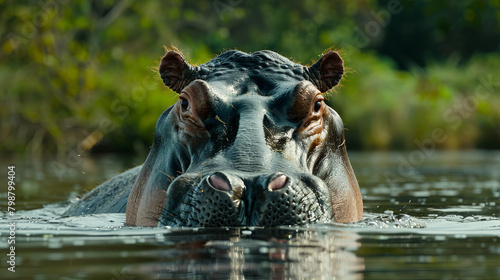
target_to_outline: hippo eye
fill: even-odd
[[[314,111],[317,112],[321,109],[322,103],[322,101],[317,101],[314,105]]]
[[[182,109],[186,110],[188,108],[189,104],[188,100],[187,100],[183,98],[181,100],[181,105]]]

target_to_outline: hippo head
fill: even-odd
[[[189,65],[179,53],[170,50],[162,59],[159,68],[163,83],[179,94],[178,101],[161,115],[156,124],[154,141],[151,150],[128,199],[126,214],[127,224],[141,226],[268,226],[305,224],[315,222],[355,222],[362,218],[362,201],[358,184],[346,152],[343,122],[337,113],[325,103],[322,94],[338,84],[344,72],[343,61],[336,52],[325,53],[311,68],[299,65],[271,51],[261,51],[250,54],[233,50],[224,53],[207,63],[196,67]]]

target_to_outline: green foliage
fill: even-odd
[[[2,140],[0,151],[40,155],[54,152],[63,156],[71,149],[84,153],[89,150],[129,152],[147,150],[153,138],[154,126],[159,115],[177,100],[177,94],[164,87],[155,70],[164,51],[162,46],[175,46],[194,64],[204,63],[225,50],[237,48],[249,52],[269,48],[304,64],[311,64],[328,48],[339,49],[349,70],[339,89],[329,97],[330,104],[340,113],[346,124],[349,147],[369,149],[410,149],[415,147],[415,141],[427,138],[434,128],[443,128],[447,134],[447,140],[437,145],[442,148],[498,147],[500,113],[499,78],[500,6],[498,1],[443,2],[427,1],[412,2],[402,1],[400,13],[393,13],[386,24],[373,17],[388,11],[390,1],[288,1],[268,1],[257,4],[249,1],[204,0],[198,1],[78,1],[47,0],[43,1],[0,1],[0,81],[3,86],[0,90],[0,136]],[[485,38],[491,38],[491,42],[477,45],[479,52],[473,51],[474,41],[456,35],[461,33],[478,36],[475,40],[483,43]],[[378,24],[377,33],[370,33],[369,24]]]
[[[446,141],[435,143],[438,148],[464,149],[469,148],[498,148],[500,137],[498,126],[500,119],[500,81],[497,77],[500,73],[497,65],[500,61],[500,54],[476,55],[464,65],[459,65],[453,60],[438,64],[432,63],[425,69],[413,69],[409,72],[395,70],[390,62],[381,60],[373,54],[364,54],[352,59],[352,67],[358,72],[348,74],[342,85],[342,88],[329,99],[331,106],[336,109],[343,118],[347,129],[346,133],[351,146],[369,149],[414,149],[417,144],[425,139],[432,139],[432,132],[436,129],[444,129],[447,137]]]

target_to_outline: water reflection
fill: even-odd
[[[127,163],[128,158],[105,157],[94,162],[95,169],[83,164],[74,172],[66,172],[65,180],[59,181],[48,163],[42,177],[28,165],[16,164],[19,173],[16,197],[16,245],[19,261],[15,274],[1,273],[0,279],[266,279],[358,279],[363,277],[369,279],[500,279],[500,218],[500,152],[435,152],[424,164],[416,166],[412,176],[401,177],[395,182],[389,182],[385,176],[386,170],[397,175],[401,164],[400,157],[409,158],[407,154],[391,153],[349,153],[363,193],[364,207],[364,220],[355,224],[311,225],[306,228],[253,229],[198,229],[133,228],[123,227],[125,214],[101,214],[77,217],[60,217],[66,208],[65,204],[43,206],[54,202],[67,200],[72,192],[80,194],[118,172],[140,163],[142,159]],[[0,211],[0,251],[6,252],[9,229],[5,211]],[[6,253],[2,253],[0,268],[7,272]],[[0,202],[1,209],[6,209],[7,200],[4,195]]]
[[[183,231],[165,235],[165,240],[158,250],[147,250],[142,257],[149,257],[157,259],[156,261],[126,266],[121,273],[127,275],[138,275],[154,279],[296,279],[362,279],[361,273],[364,269],[364,260],[356,256],[355,252],[360,246],[358,233],[339,231],[296,230],[284,229],[208,229],[195,232]]]

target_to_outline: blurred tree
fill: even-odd
[[[147,150],[152,140],[155,123],[160,113],[176,101],[176,94],[164,87],[155,70],[164,51],[161,46],[174,46],[183,51],[191,63],[204,63],[225,50],[236,48],[249,52],[269,48],[304,64],[314,62],[326,48],[340,49],[348,70],[341,85],[329,99],[330,105],[340,112],[346,124],[350,147],[372,149],[415,148],[415,140],[427,136],[431,127],[451,127],[460,120],[460,126],[449,131],[449,140],[438,145],[443,148],[494,147],[500,138],[497,125],[500,120],[498,86],[492,80],[488,97],[477,101],[468,115],[460,114],[459,105],[474,99],[477,89],[487,77],[498,77],[500,26],[499,1],[396,1],[392,0],[327,1],[293,0],[286,3],[274,0],[258,3],[240,0],[158,1],[109,1],[22,0],[18,1],[0,1],[0,81],[3,86],[0,90],[0,136],[2,140],[0,151],[41,155],[55,152],[63,158],[71,149],[83,154],[89,151],[128,152]],[[470,133],[462,134],[465,127]]]
[[[402,1],[403,7],[401,14],[391,16],[390,21],[381,33],[384,39],[376,41],[369,47],[374,49],[379,53],[390,57],[395,60],[401,69],[409,69],[415,64],[423,68],[430,61],[444,62],[452,56],[457,57],[466,62],[475,52],[500,52],[500,1],[494,0],[483,0],[455,1],[451,0],[437,1],[426,0],[424,1]],[[378,0],[380,7],[386,7],[392,0]],[[374,14],[365,14],[365,18],[369,19]]]

